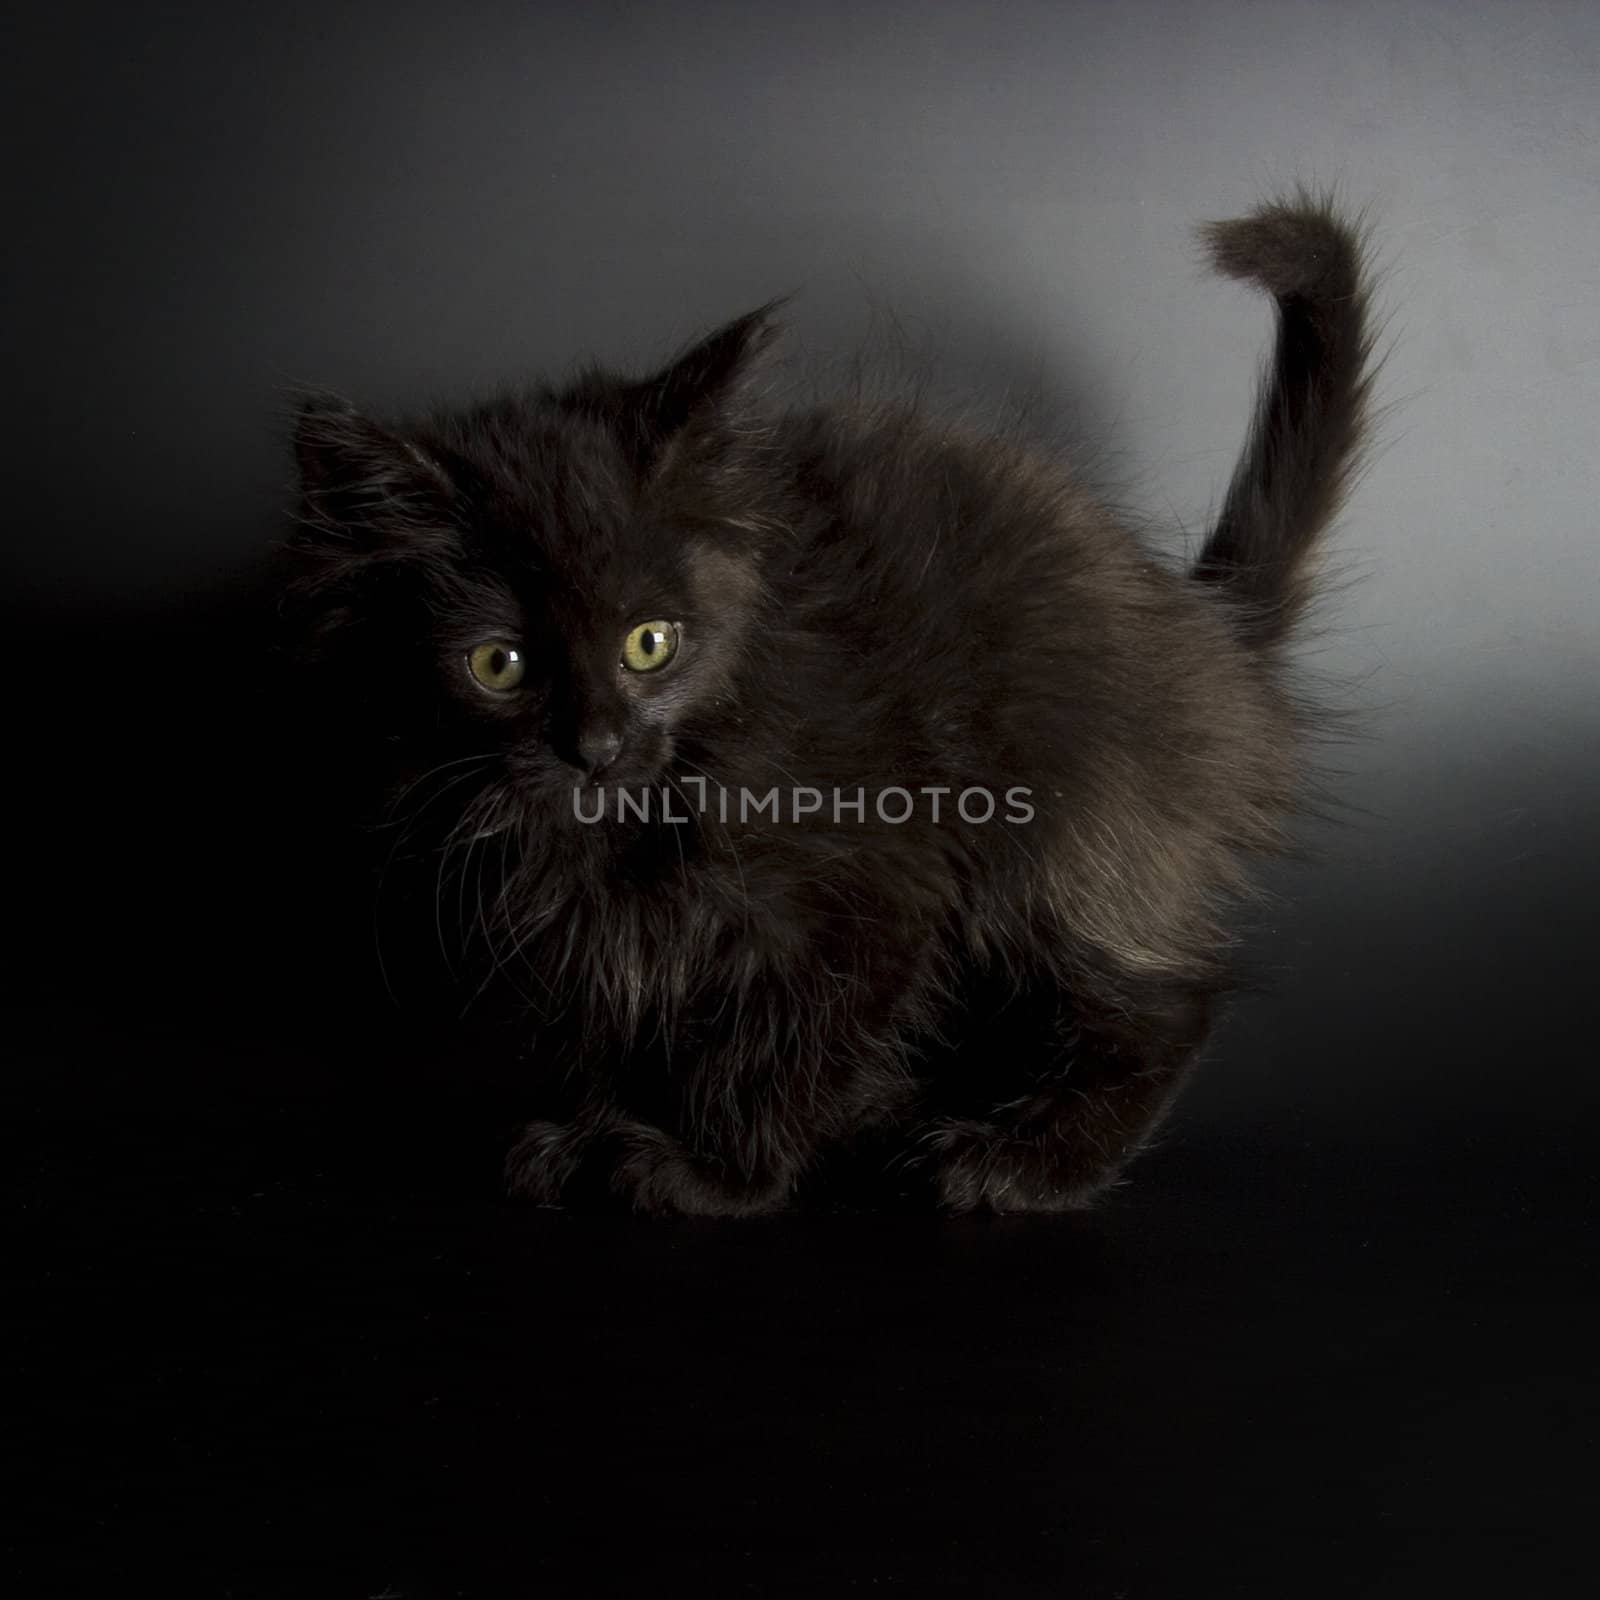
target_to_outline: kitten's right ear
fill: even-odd
[[[297,413],[293,438],[302,494],[302,522],[306,529],[370,555],[403,553],[408,549],[439,547],[448,543],[449,508],[457,496],[457,487],[434,453],[372,421],[335,396],[317,395],[304,398]]]

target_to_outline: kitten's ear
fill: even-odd
[[[781,299],[770,302],[730,322],[688,348],[659,373],[638,387],[644,402],[645,425],[659,442],[665,442],[701,416],[722,413],[737,399],[779,332],[773,317],[785,302]]]
[[[436,454],[368,419],[337,397],[308,396],[300,406],[294,429],[294,449],[299,468],[304,526],[310,531],[358,547],[426,547],[446,542],[450,508],[459,488]]]
[[[731,432],[725,426],[748,393],[749,379],[759,370],[764,352],[776,339],[779,331],[773,317],[786,300],[779,298],[735,319],[685,349],[660,371],[640,381],[621,380],[598,366],[588,370],[555,396],[560,405],[606,424],[629,452],[642,475],[658,474],[667,461],[716,453]]]

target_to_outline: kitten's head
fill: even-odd
[[[303,495],[299,547],[305,561],[296,604],[340,704],[397,754],[397,778],[459,762],[505,813],[568,797],[574,784],[650,785],[661,776],[681,739],[723,702],[761,597],[761,559],[772,531],[761,493],[763,436],[745,412],[746,378],[773,331],[768,307],[732,322],[644,382],[590,372],[563,389],[540,389],[398,427],[376,424],[340,403],[310,402],[299,415],[296,437]]]

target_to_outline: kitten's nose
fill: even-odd
[[[602,725],[584,730],[579,738],[577,748],[579,763],[589,778],[596,778],[614,761],[622,746],[622,736],[612,725]]]

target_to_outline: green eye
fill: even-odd
[[[515,645],[502,641],[489,641],[477,645],[468,652],[467,665],[472,678],[483,688],[495,693],[507,693],[518,687],[524,676],[524,661],[520,649]]]
[[[651,672],[663,667],[675,656],[680,640],[680,631],[677,624],[662,619],[639,624],[631,630],[623,643],[622,658],[624,666],[634,672]]]

